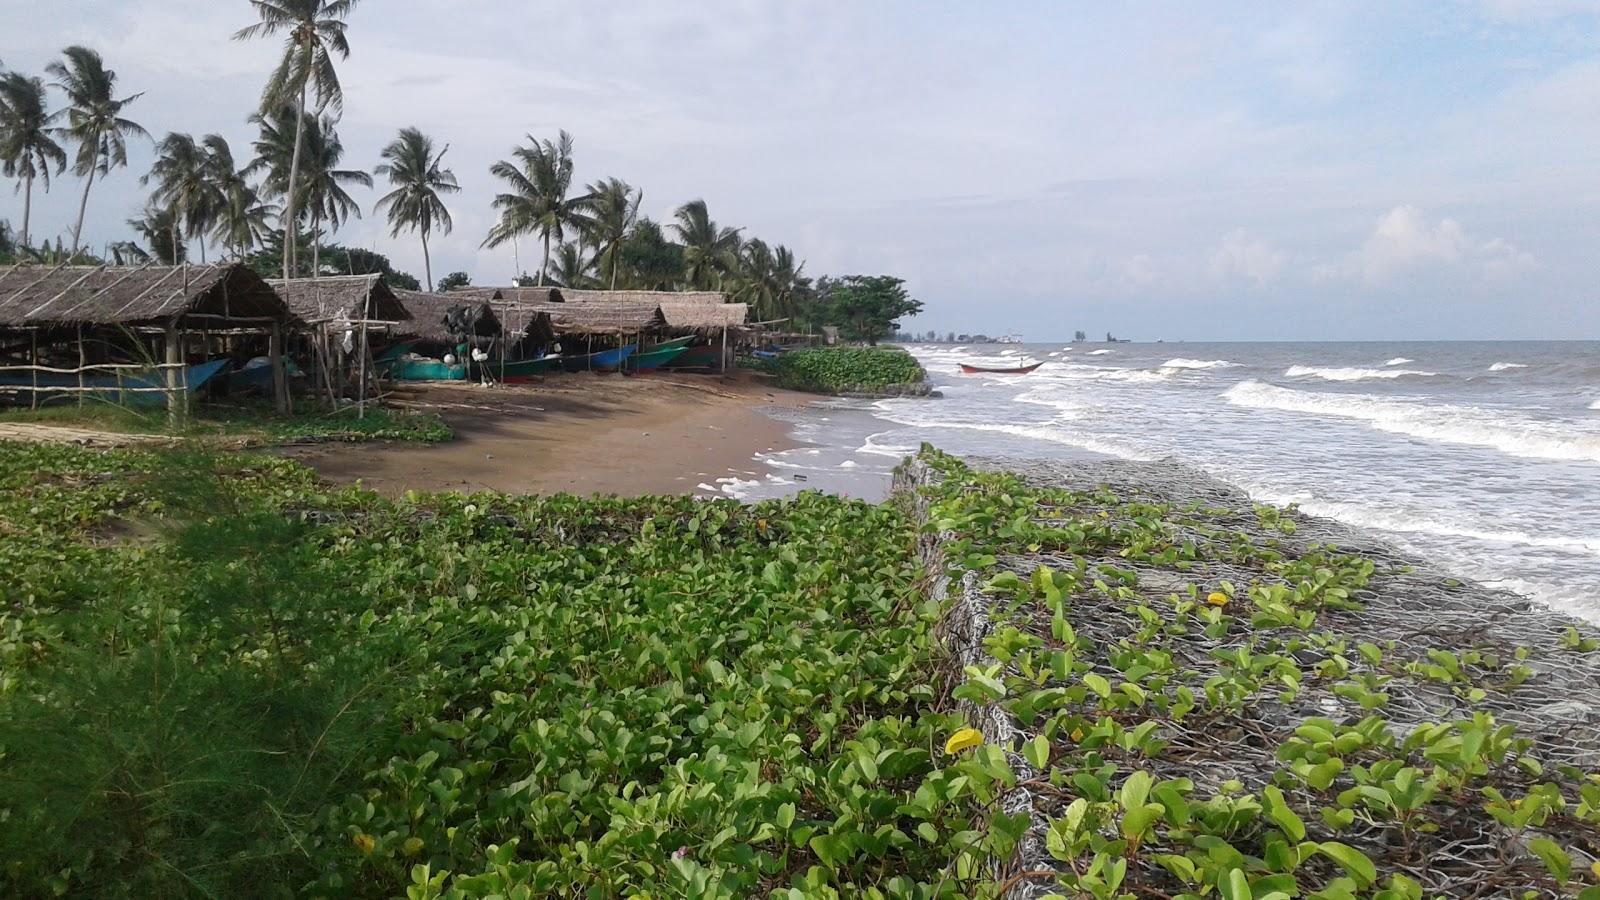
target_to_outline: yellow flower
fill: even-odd
[[[1224,606],[1229,602],[1229,598],[1226,594],[1219,592],[1212,592],[1206,597],[1206,602],[1212,605],[1219,606]]]
[[[374,837],[365,833],[359,833],[352,838],[353,844],[365,854],[370,854],[375,850],[376,841]]]
[[[1084,733],[1080,727],[1072,731],[1070,736],[1074,742],[1081,742],[1084,737]]]
[[[403,843],[402,850],[406,856],[414,856],[423,848],[424,842],[420,839],[416,837],[410,837]]]
[[[950,754],[955,754],[967,749],[981,745],[984,741],[983,737],[977,729],[966,727],[958,730],[948,739],[945,745],[945,753]]]
[[[1597,881],[1600,881],[1600,860],[1591,863],[1591,872]]]

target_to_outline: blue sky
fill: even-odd
[[[367,0],[352,15],[343,134],[352,164],[369,166],[399,126],[416,125],[453,146],[447,159],[462,182],[454,234],[434,240],[434,273],[466,268],[478,283],[505,283],[514,273],[510,250],[481,251],[495,185],[486,168],[524,137],[574,133],[579,180],[618,176],[644,188],[646,212],[664,220],[682,201],[703,196],[717,220],[796,250],[812,273],[890,273],[903,276],[928,309],[910,327],[1062,337],[1079,328],[1146,339],[1600,338],[1600,2],[1563,2],[1159,4],[872,2],[834,0],[554,3],[513,0],[454,0],[446,5]],[[69,42],[100,49],[129,91],[147,92],[129,112],[153,131],[222,132],[244,156],[252,131],[244,124],[278,48],[226,40],[252,17],[245,0],[61,0],[71,15],[38,16],[34,0],[0,0],[0,61],[36,73]],[[123,222],[141,207],[147,148],[91,195],[87,238],[97,246],[128,236]],[[413,236],[392,237],[370,212],[337,239],[377,249],[420,275],[422,254]],[[35,205],[35,235],[68,232],[79,186],[69,174]],[[0,191],[0,217],[20,219],[21,196]]]

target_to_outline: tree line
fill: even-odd
[[[353,193],[383,179],[387,190],[371,207],[386,218],[392,238],[413,233],[422,245],[426,288],[433,291],[430,240],[454,228],[447,200],[462,191],[456,175],[445,163],[450,146],[414,127],[400,129],[371,170],[349,167],[337,129],[345,102],[337,65],[350,56],[347,17],[360,0],[252,0],[259,20],[234,34],[236,41],[282,38],[282,57],[265,84],[259,109],[247,121],[258,130],[247,157],[238,157],[224,136],[170,133],[158,140],[127,114],[142,93],[122,94],[116,74],[92,48],[71,46],[38,77],[0,67],[0,173],[16,182],[24,202],[19,232],[0,222],[0,259],[98,262],[81,244],[92,186],[126,166],[129,140],[153,141],[156,159],[140,183],[153,188],[144,210],[126,222],[135,237],[108,246],[113,261],[179,263],[196,247],[203,263],[212,249],[223,258],[248,262],[264,274],[288,278],[328,272],[385,271],[399,286],[420,286],[415,278],[395,270],[382,255],[325,241],[364,209]],[[613,176],[579,186],[574,175],[574,139],[564,130],[553,139],[530,136],[488,170],[499,186],[491,204],[500,216],[481,244],[491,248],[530,238],[542,248],[539,268],[518,283],[578,288],[723,291],[733,301],[748,302],[759,319],[788,319],[807,326],[836,318],[855,332],[859,311],[833,316],[837,281],[811,279],[793,251],[717,223],[699,198],[680,205],[665,225],[640,214],[643,190]],[[83,183],[69,247],[33,243],[32,200],[35,187],[45,190],[69,168]],[[459,271],[439,280],[446,289],[470,281]],[[51,89],[61,93],[61,107],[52,109]]]

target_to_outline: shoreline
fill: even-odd
[[[798,448],[805,444],[791,436],[792,424],[765,414],[765,408],[797,409],[811,405],[816,396],[776,388],[749,374],[727,379],[660,375],[644,377],[576,376],[523,385],[432,384],[406,388],[393,401],[397,407],[439,414],[457,434],[454,440],[430,446],[404,443],[322,444],[279,449],[278,453],[307,465],[332,484],[357,484],[391,497],[414,491],[498,491],[515,494],[707,494],[704,485],[758,471],[757,454]]]

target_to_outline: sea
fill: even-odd
[[[729,477],[703,488],[743,499],[778,496],[811,487],[876,499],[886,494],[891,468],[926,441],[955,454],[1029,458],[1107,457],[1134,460],[1174,459],[1238,486],[1255,498],[1364,528],[1457,574],[1522,594],[1567,613],[1600,623],[1600,342],[1400,342],[1392,343],[1035,343],[1020,345],[909,344],[942,397],[869,401],[831,401],[809,410],[784,411],[805,447],[758,455],[747,478]],[[1030,375],[962,375],[957,364],[1015,365],[1026,361],[1044,364]]]

